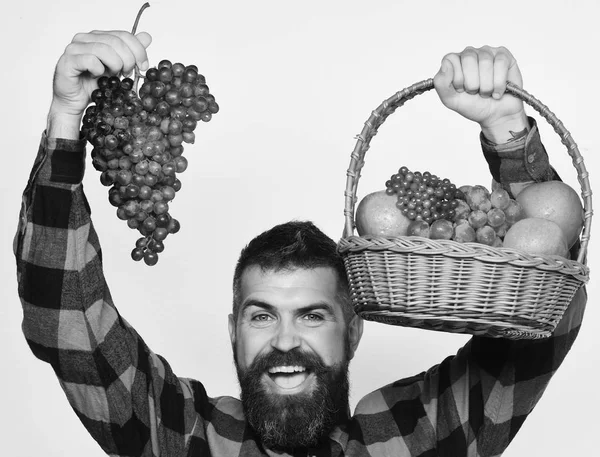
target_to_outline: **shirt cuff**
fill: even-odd
[[[522,182],[539,182],[552,179],[553,171],[550,165],[547,153],[542,143],[535,119],[528,117],[530,129],[527,135],[513,141],[501,144],[492,143],[481,132],[480,139],[483,152],[493,178],[497,182],[503,184]]]
[[[79,140],[71,140],[59,138],[49,138],[45,130],[42,135],[40,149],[37,162],[39,161],[41,168],[39,169],[38,180],[54,183],[71,184],[78,184],[82,182],[85,169],[85,152],[86,140],[82,135]]]

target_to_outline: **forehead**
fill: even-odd
[[[304,306],[318,302],[326,302],[341,309],[338,296],[338,284],[337,273],[332,268],[324,267],[319,267],[312,269],[305,269],[301,268],[277,270],[263,270],[257,266],[250,266],[242,273],[240,285],[240,304],[250,300],[260,300],[276,306]]]

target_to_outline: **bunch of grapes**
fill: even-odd
[[[429,224],[439,219],[453,220],[455,214],[455,210],[459,205],[458,200],[465,197],[448,178],[441,178],[427,171],[422,173],[418,171],[413,172],[404,166],[399,169],[397,174],[392,175],[386,183],[386,192],[390,195],[397,195],[398,199],[396,205],[405,216],[414,221],[424,221]]]
[[[511,198],[507,191],[499,187],[490,192],[484,185],[467,185],[461,187],[465,197],[465,201],[461,202],[455,213],[453,239],[460,242],[476,242],[496,247],[501,247],[507,230],[519,220],[525,216],[522,206],[515,200]]]
[[[176,175],[185,171],[189,163],[183,155],[183,143],[194,143],[195,137],[194,131],[199,121],[208,122],[219,109],[214,97],[210,92],[203,75],[199,74],[196,66],[162,60],[157,66],[147,70],[138,96],[132,78],[121,79],[116,76],[99,78],[98,87],[92,94],[92,104],[88,107],[84,116],[82,130],[93,148],[91,153],[94,167],[101,173],[100,182],[109,188],[108,201],[117,208],[117,217],[141,234],[131,255],[135,261],[144,260],[147,265],[156,265],[159,255],[164,249],[164,241],[166,237],[179,231],[180,223],[170,215],[169,205],[181,188],[181,181]]]

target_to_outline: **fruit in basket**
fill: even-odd
[[[461,199],[457,199],[457,205],[455,209],[455,214],[453,220],[455,221],[463,219],[468,219],[469,216],[471,212],[471,210],[469,206],[466,202],[466,201]]]
[[[498,238],[502,239],[504,238],[509,227],[509,223],[508,225],[505,221],[504,223],[498,226],[494,227],[493,227],[495,231]]]
[[[542,218],[556,223],[562,230],[569,248],[575,243],[579,236],[583,227],[584,221],[584,210],[580,199],[576,191],[567,184],[560,181],[548,181],[546,182],[534,183],[524,189],[517,195],[516,200],[523,208],[525,215],[529,218]]]
[[[481,227],[476,230],[476,242],[490,246],[492,246],[495,244],[497,236],[495,231],[490,225],[486,225]]]
[[[506,246],[534,253],[548,253],[566,256],[567,252],[562,241],[573,243],[580,233],[583,225],[583,208],[575,192],[563,183],[555,181],[530,185],[521,192],[516,200],[499,184],[495,184],[491,193],[484,185],[463,185],[458,188],[448,179],[442,179],[428,172],[413,172],[402,166],[386,183],[386,190],[373,193],[364,198],[357,209],[356,222],[359,235],[395,236],[417,236],[466,242],[475,242],[494,247]],[[534,218],[555,222],[555,227],[545,227],[541,221],[530,221],[517,225],[521,221]],[[556,226],[564,232],[562,239],[556,234]]]
[[[454,233],[454,229],[453,224],[449,220],[443,219],[438,219],[431,224],[430,229],[430,238],[433,239],[448,240],[452,239]]]
[[[441,178],[427,171],[422,173],[418,171],[413,172],[403,165],[386,183],[386,193],[397,197],[397,206],[404,215],[411,220],[423,220],[431,224],[434,220],[443,219],[453,220],[458,204],[458,200],[463,195],[448,178]]]
[[[410,223],[407,229],[406,236],[417,236],[425,238],[429,238],[430,234],[430,225],[426,221],[420,220],[415,220]]]
[[[486,212],[482,210],[477,209],[472,211],[469,215],[467,219],[470,224],[474,229],[478,229],[485,226],[488,222],[488,217]]]
[[[456,212],[457,216],[454,220],[455,224],[455,231],[453,240],[461,242],[469,242],[473,241],[495,247],[502,246],[502,240],[508,228],[516,221],[525,216],[521,205],[511,198],[507,191],[497,184],[491,193],[484,185],[463,185],[458,188],[465,194],[465,209],[460,201]],[[465,220],[474,232],[469,231],[464,227],[458,227]]]
[[[360,236],[374,236],[391,237],[406,236],[408,227],[412,221],[400,211],[396,205],[398,198],[394,195],[390,195],[384,190],[380,190],[366,195],[360,202],[356,211],[355,221],[357,231]]]
[[[506,222],[506,217],[504,212],[501,208],[494,207],[487,212],[487,221],[490,226],[495,228],[500,226]]]
[[[466,200],[472,210],[480,210],[486,212],[492,208],[492,204],[490,200],[490,194],[489,190],[485,187],[481,185],[474,185],[469,188],[465,194]]]
[[[156,265],[159,254],[164,248],[163,240],[169,235],[178,232],[181,224],[171,216],[169,205],[181,188],[181,182],[177,175],[187,170],[188,162],[183,155],[185,143],[192,144],[195,140],[195,130],[199,122],[208,122],[220,109],[196,65],[185,65],[164,59],[158,65],[147,70],[141,88],[137,92],[137,83],[140,76],[136,67],[136,79],[103,76],[97,80],[98,87],[91,95],[92,103],[86,110],[82,123],[82,132],[93,147],[91,154],[93,166],[100,172],[100,182],[110,188],[108,192],[109,202],[117,208],[117,217],[127,222],[128,227],[139,231],[141,236],[130,255],[135,261],[144,260],[147,265]],[[148,5],[147,2],[139,12],[133,34],[141,14]]]
[[[491,191],[490,197],[490,201],[493,208],[497,208],[503,210],[510,204],[511,198],[507,191],[501,187],[498,187]]]
[[[535,217],[528,217],[517,222],[507,231],[503,241],[503,247],[520,250],[535,255],[558,255],[564,257],[568,257],[568,245],[562,229],[555,223],[547,219]]]
[[[525,217],[525,213],[522,206],[517,200],[511,199],[508,204],[503,210],[505,215],[505,220],[508,225],[512,225]]]
[[[457,188],[464,194],[465,196],[473,186],[471,185],[463,185]]]
[[[476,242],[476,231],[465,219],[460,220],[466,222],[458,223],[454,228],[454,233],[453,240],[464,243],[469,242]]]

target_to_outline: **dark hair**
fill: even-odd
[[[343,261],[337,250],[337,244],[310,221],[291,221],[277,225],[255,237],[242,249],[235,269],[233,281],[233,315],[236,322],[240,304],[241,277],[246,268],[253,266],[258,266],[264,271],[270,270],[277,271],[285,269],[292,270],[297,268],[310,269],[321,267],[330,267],[336,272],[338,279],[338,293],[342,306],[345,318],[347,322],[353,317],[354,313],[349,300],[349,286]]]

